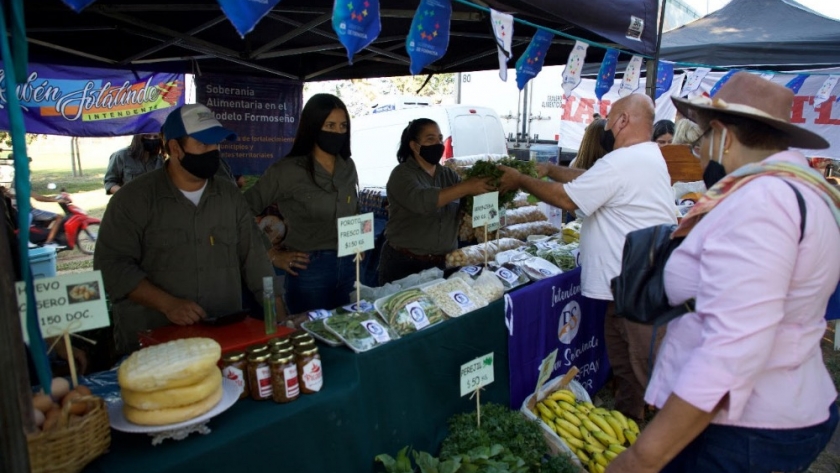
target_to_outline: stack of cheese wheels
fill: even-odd
[[[166,425],[187,421],[203,414],[215,407],[223,396],[222,379],[217,363],[221,355],[221,346],[210,338],[188,338],[145,348],[134,353],[119,367],[118,376],[123,402],[123,412],[128,421],[141,425]]]

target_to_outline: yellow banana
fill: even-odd
[[[606,409],[602,407],[597,407],[593,409],[597,414],[602,415],[609,415],[610,412]]]
[[[582,401],[581,404],[582,404],[588,408],[590,410],[596,409],[593,403],[588,401]]]
[[[621,423],[615,418],[611,416],[603,418],[608,423],[615,433],[615,437],[619,440],[619,444],[625,444],[625,438],[623,434],[623,429]]]
[[[577,411],[585,415],[589,414],[592,411],[589,407],[582,403],[578,402],[575,407],[576,407]]]
[[[587,464],[587,468],[590,473],[598,473],[597,465],[594,460],[595,459],[590,459],[590,460]]]
[[[584,446],[584,450],[591,454],[598,453],[603,453],[605,450],[605,448],[599,444],[595,445],[597,444],[586,443]]]
[[[620,411],[616,410],[614,410],[610,411],[610,413],[615,419],[619,421],[622,427],[622,430],[629,429],[629,424],[627,418]]]
[[[607,450],[603,452],[604,457],[610,462],[615,459],[618,455],[618,454],[612,451],[608,450]]]
[[[574,437],[582,440],[582,436],[579,429],[574,425],[564,419],[558,418],[555,421],[555,425],[559,428],[561,428],[565,430]]]
[[[578,410],[574,405],[567,402],[563,400],[559,400],[561,401],[557,401],[557,405],[562,409],[569,412],[576,413],[578,412]]]
[[[568,445],[574,449],[579,449],[584,448],[585,445],[583,441],[573,437],[569,434],[564,435],[560,435],[563,439]]]
[[[633,432],[628,429],[623,431],[623,433],[625,436],[629,444],[631,445],[635,444],[635,443],[637,439],[637,435]]]
[[[613,429],[607,421],[601,416],[597,414],[590,413],[589,418],[594,423],[600,428],[603,432],[612,437],[617,437]]]
[[[540,413],[541,417],[546,417],[550,419],[554,419],[556,416],[554,412],[550,409],[541,403],[537,403],[537,409]]]
[[[549,396],[549,398],[556,401],[563,400],[570,403],[574,403],[576,400],[574,393],[568,390],[563,389],[556,391]]]
[[[617,444],[618,440],[611,436],[610,436],[603,432],[594,432],[593,435],[600,443],[606,447],[612,444]]]
[[[582,423],[581,419],[573,413],[568,411],[562,411],[562,418],[566,420],[576,426],[580,426]]]
[[[610,444],[607,449],[608,450],[613,452],[617,454],[619,454],[625,451],[627,449],[621,445],[617,444]]]
[[[632,419],[628,418],[627,421],[628,421],[629,429],[630,430],[638,436],[640,433],[640,429],[636,422]]]
[[[601,431],[603,430],[599,427],[588,418],[584,418],[586,419],[581,419],[582,424],[588,431],[593,433],[597,431]]]
[[[540,416],[541,421],[553,429],[554,429],[554,425],[553,420],[545,416],[541,415]]]
[[[542,401],[548,408],[552,409],[552,410],[557,408],[558,406],[556,401],[552,399],[548,398]],[[628,428],[630,427],[626,427],[624,428]]]
[[[606,467],[609,463],[606,458],[602,453],[595,453],[592,458],[594,459],[597,464]]]
[[[594,439],[591,434],[589,430],[587,430],[584,426],[580,426],[579,428],[583,440],[588,442],[591,439],[595,440]],[[597,440],[594,441],[597,443]]]
[[[579,449],[575,451],[576,456],[579,458],[582,464],[588,464],[591,459],[586,453],[583,449]]]
[[[597,463],[595,465],[597,472],[598,473],[605,473],[605,467]]]

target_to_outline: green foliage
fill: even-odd
[[[547,458],[549,459],[543,463],[540,472],[543,473],[578,473],[580,470],[567,455],[558,455]]]
[[[12,145],[12,142],[10,133],[5,131],[0,131],[0,145],[11,149]],[[26,134],[25,137],[26,144],[28,145],[43,135],[31,134]]]
[[[496,187],[500,184],[500,179],[504,172],[497,166],[501,165],[513,168],[523,174],[536,178],[538,175],[534,162],[528,161],[524,161],[508,157],[495,162],[484,160],[479,160],[465,172],[465,178],[489,178],[490,185]],[[504,208],[513,201],[517,194],[518,190],[513,190],[499,194],[499,208]],[[472,199],[466,199],[466,211],[471,214],[472,208]]]

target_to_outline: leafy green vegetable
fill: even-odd
[[[496,162],[484,160],[478,160],[465,174],[465,178],[490,178],[489,182],[491,186],[497,187],[500,183],[500,179],[503,173],[498,167],[500,165],[510,167],[515,169],[521,173],[536,178],[538,175],[535,163],[530,161],[524,161],[513,158],[504,158]],[[514,190],[499,194],[499,207],[502,208],[512,203],[518,191]],[[467,198],[465,208],[467,213],[471,215],[472,209],[472,198]]]

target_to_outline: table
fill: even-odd
[[[112,431],[111,451],[87,466],[84,472],[154,472],[159,473],[277,471],[300,473],[313,472],[374,472],[374,457],[381,453],[396,454],[398,450],[407,445],[436,455],[446,434],[446,420],[453,414],[474,409],[475,402],[460,396],[460,365],[490,352],[495,352],[495,381],[482,392],[482,401],[509,405],[509,369],[503,300],[499,300],[484,308],[405,337],[366,353],[355,354],[346,348],[321,348],[325,378],[323,391],[286,405],[244,399],[210,422],[211,434],[206,436],[193,435],[181,442],[169,441],[152,448],[149,436]]]

